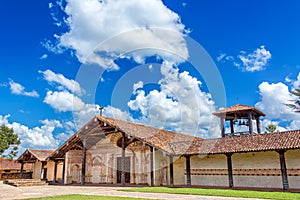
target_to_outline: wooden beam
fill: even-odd
[[[126,133],[122,132],[122,152],[121,167],[121,185],[124,186],[125,184],[125,134]]]
[[[154,172],[153,171],[154,167],[153,164],[154,166],[153,155],[153,148],[154,147],[150,146],[150,174],[151,184],[149,185],[154,186]]]
[[[54,174],[53,183],[56,183],[57,175],[57,169],[58,161],[55,161],[54,170]]]
[[[280,150],[276,152],[280,153],[279,154],[280,162],[281,172],[282,178],[283,190],[286,191],[289,189],[289,185],[288,180],[287,171],[285,159],[284,153],[285,155],[285,150]]]
[[[232,161],[231,159],[232,153],[228,153],[226,154],[227,160],[228,176],[229,184],[229,188],[232,188],[233,186],[233,178],[232,165]]]
[[[82,155],[82,166],[81,170],[82,168],[81,173],[81,185],[84,185],[85,183],[85,179],[86,163],[86,143],[85,145],[86,141],[85,138],[83,142]]]
[[[190,158],[191,156],[189,155],[187,155],[185,156],[186,160],[186,184],[187,186],[191,186],[191,171],[190,162]]]
[[[261,128],[259,116],[256,117],[257,133],[261,133]]]
[[[224,122],[224,118],[222,117],[220,118],[221,132],[221,137],[224,138],[225,136],[225,131]]]
[[[62,172],[62,183],[64,186],[65,182],[65,173],[66,159],[66,155],[64,155],[63,167]]]
[[[22,161],[21,163],[20,176],[19,178],[22,179],[23,172],[24,164]]]
[[[249,129],[249,133],[252,134],[253,134],[253,126],[252,119],[252,115],[251,111],[248,111],[247,115],[248,114]]]
[[[230,119],[230,127],[231,133],[233,136],[234,132],[234,124],[233,119]]]
[[[169,160],[170,164],[169,162],[170,176],[170,186],[174,186],[174,179],[173,164],[173,155],[169,155]]]

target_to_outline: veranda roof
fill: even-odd
[[[51,159],[63,159],[66,152],[73,149],[82,149],[84,140],[86,148],[88,148],[94,145],[101,139],[110,134],[115,134],[117,142],[122,137],[122,133],[125,133],[127,143],[140,141],[170,155],[187,155],[210,154],[238,153],[249,152],[279,150],[300,149],[300,130],[262,134],[253,134],[226,138],[208,139],[204,139],[197,137],[184,134],[156,128],[122,120],[104,117],[102,116],[97,116],[92,119],[75,134],[48,157]]]
[[[252,134],[234,137],[226,138],[211,139],[199,140],[195,140],[191,143],[183,141],[181,142],[175,142],[170,144],[175,154],[180,155],[184,154],[188,155],[205,154],[217,154],[232,153],[253,152],[262,151],[279,150],[300,149],[300,130],[293,130],[295,131],[278,132],[274,133],[256,134]]]
[[[18,163],[23,162],[32,163],[38,161],[46,161],[46,160],[50,154],[54,152],[54,150],[39,150],[27,149],[17,160]]]

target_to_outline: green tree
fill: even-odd
[[[18,146],[20,143],[20,141],[17,134],[15,134],[13,129],[8,127],[4,125],[1,125],[0,130],[0,155],[4,156],[2,157],[7,157],[11,158],[17,155],[18,151]]]
[[[266,127],[265,126],[266,131],[264,132],[268,133],[272,133],[276,131],[277,127],[276,125],[270,124]]]
[[[290,92],[297,97],[297,99],[292,101],[291,103],[285,104],[295,110],[295,112],[299,112],[300,114],[300,88],[297,88],[299,89],[295,89],[294,91]]]

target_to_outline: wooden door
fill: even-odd
[[[125,157],[125,183],[130,183],[130,157]],[[117,183],[121,183],[121,178],[122,170],[121,172],[122,157],[118,157],[117,160]]]

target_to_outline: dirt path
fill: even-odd
[[[220,197],[199,196],[193,195],[186,195],[150,193],[128,192],[117,191],[121,187],[110,187],[88,186],[42,186],[20,187],[15,187],[7,185],[0,183],[0,199],[6,200],[13,199],[18,199],[33,198],[49,196],[72,194],[99,195],[104,196],[112,196],[133,197],[159,199],[185,200],[183,199],[194,200],[198,199],[207,200],[245,200],[245,198]],[[121,188],[124,189],[124,187]]]

